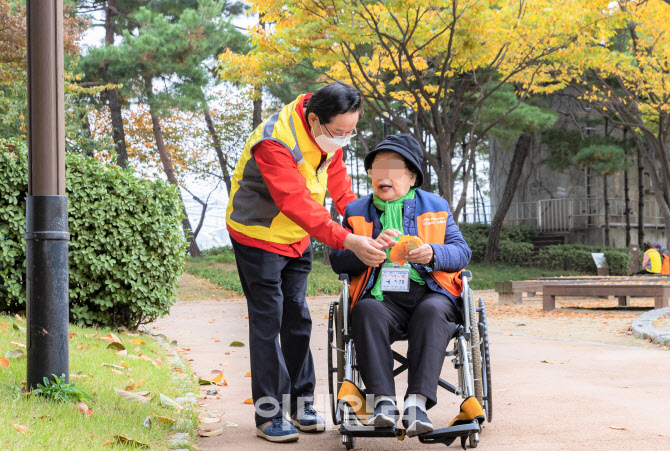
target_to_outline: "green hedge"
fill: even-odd
[[[624,248],[616,248],[601,246],[573,245],[554,245],[541,249],[536,258],[537,264],[548,269],[567,270],[572,270],[589,273],[596,273],[597,269],[594,262],[591,254],[597,252],[603,252],[609,266],[611,275],[629,275],[630,271],[631,254]]]
[[[66,157],[66,172],[69,209],[69,227],[71,238],[69,245],[70,320],[80,325],[122,326],[133,328],[168,313],[174,301],[178,280],[183,272],[186,244],[181,228],[182,210],[177,188],[160,180],[152,182],[135,177],[132,172],[69,153]],[[23,144],[0,140],[0,260],[0,311],[15,312],[25,308],[25,202],[27,192],[27,152]]]
[[[521,265],[532,265],[532,260],[534,247],[530,241],[537,233],[534,228],[526,226],[504,226],[501,231],[500,243],[499,262]],[[483,261],[488,240],[489,224],[473,223],[471,224],[459,224],[459,228],[465,240],[472,251],[472,256],[471,261],[477,263]]]

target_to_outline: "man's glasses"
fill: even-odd
[[[357,134],[357,130],[355,127],[353,131],[351,131],[351,132],[336,136],[329,130],[326,124],[323,124],[323,128],[324,126],[328,132],[333,139],[343,139],[347,137],[354,138]]]

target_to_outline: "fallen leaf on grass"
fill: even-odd
[[[105,440],[107,441],[103,442],[102,446],[108,446],[113,442],[110,440]]]
[[[12,344],[17,347],[24,348],[26,348],[26,345],[18,342],[9,342]]]
[[[253,404],[253,400],[252,398],[248,398],[243,401],[243,404]]]
[[[126,437],[115,435],[113,437],[115,438],[117,442],[124,444],[133,446],[145,449],[147,449],[150,447],[148,445]]]
[[[86,403],[82,402],[75,404],[75,410],[79,411],[81,414],[86,415],[90,417],[93,413],[93,409],[90,409]]]
[[[138,338],[139,339],[135,339],[130,342],[131,345],[146,345],[146,343],[142,340]]]
[[[151,362],[154,362],[152,361],[154,360],[149,357],[143,354],[139,354],[141,355],[137,356],[143,360]]]
[[[76,333],[70,332],[68,335],[69,339],[71,339],[77,335]]]
[[[13,323],[12,325],[14,330],[16,330],[25,333],[27,328],[19,326],[17,324]],[[4,325],[4,322],[3,323]]]
[[[11,425],[19,432],[26,434],[29,432],[29,429],[26,427],[15,423]]]
[[[212,430],[206,429],[202,431],[198,430],[196,435],[203,437],[211,437],[220,435],[224,432],[222,428],[214,430]]]
[[[131,377],[125,373],[116,369],[112,368],[111,371],[112,373],[123,376],[127,377]]]
[[[72,379],[78,379],[89,380],[91,377],[88,375],[79,373],[77,374],[70,373],[69,377]]]
[[[181,405],[180,407],[175,401],[168,397],[162,394],[160,394],[160,403],[165,407],[169,407],[174,408],[181,409]]]
[[[153,416],[157,419],[163,423],[168,425],[172,425],[175,421],[175,420],[168,417],[158,416]]]
[[[94,334],[84,334],[85,338],[90,339],[94,338],[98,336],[98,333]]]
[[[0,357],[0,367],[4,369],[7,369],[10,365],[10,364],[9,360],[5,357]]]
[[[22,323],[25,323],[25,321],[22,317],[17,314],[16,313],[15,317],[17,320],[18,321]]]
[[[87,343],[87,344],[78,343],[77,348],[78,349],[86,349],[90,348],[90,344]]]
[[[126,349],[123,349],[123,350],[116,352],[115,355],[122,356],[127,356],[128,354]]]
[[[244,347],[245,345],[245,344],[239,341],[232,341],[229,346],[236,347]]]
[[[182,369],[175,367],[171,368],[173,370],[171,371],[177,372],[182,374],[186,374],[185,373]]]
[[[624,427],[621,427],[609,426],[610,429],[617,430],[628,430]]]
[[[126,369],[128,368],[123,366],[112,364],[104,363],[100,366],[105,366],[118,369],[121,370]]]
[[[113,349],[119,351],[121,351],[126,350],[125,346],[119,342],[115,342],[113,341],[106,347],[109,349]]]
[[[13,350],[11,350],[6,353],[5,356],[8,359],[22,359],[27,357],[21,348],[16,348]]]
[[[146,396],[150,393],[148,392],[138,392],[136,393],[114,388],[114,390],[118,396],[119,396],[123,399],[130,400],[135,400],[144,404],[154,398]]]

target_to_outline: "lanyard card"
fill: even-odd
[[[402,267],[395,264],[385,264],[382,268],[380,276],[381,278],[381,283],[380,287],[382,292],[409,292],[410,286],[409,282],[410,266]]]

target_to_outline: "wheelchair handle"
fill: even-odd
[[[349,275],[345,273],[344,274],[340,274],[338,280],[340,281],[344,281],[349,282]]]
[[[461,272],[461,278],[463,277],[467,277],[468,279],[472,279],[472,275],[471,271],[467,270],[465,270]]]

